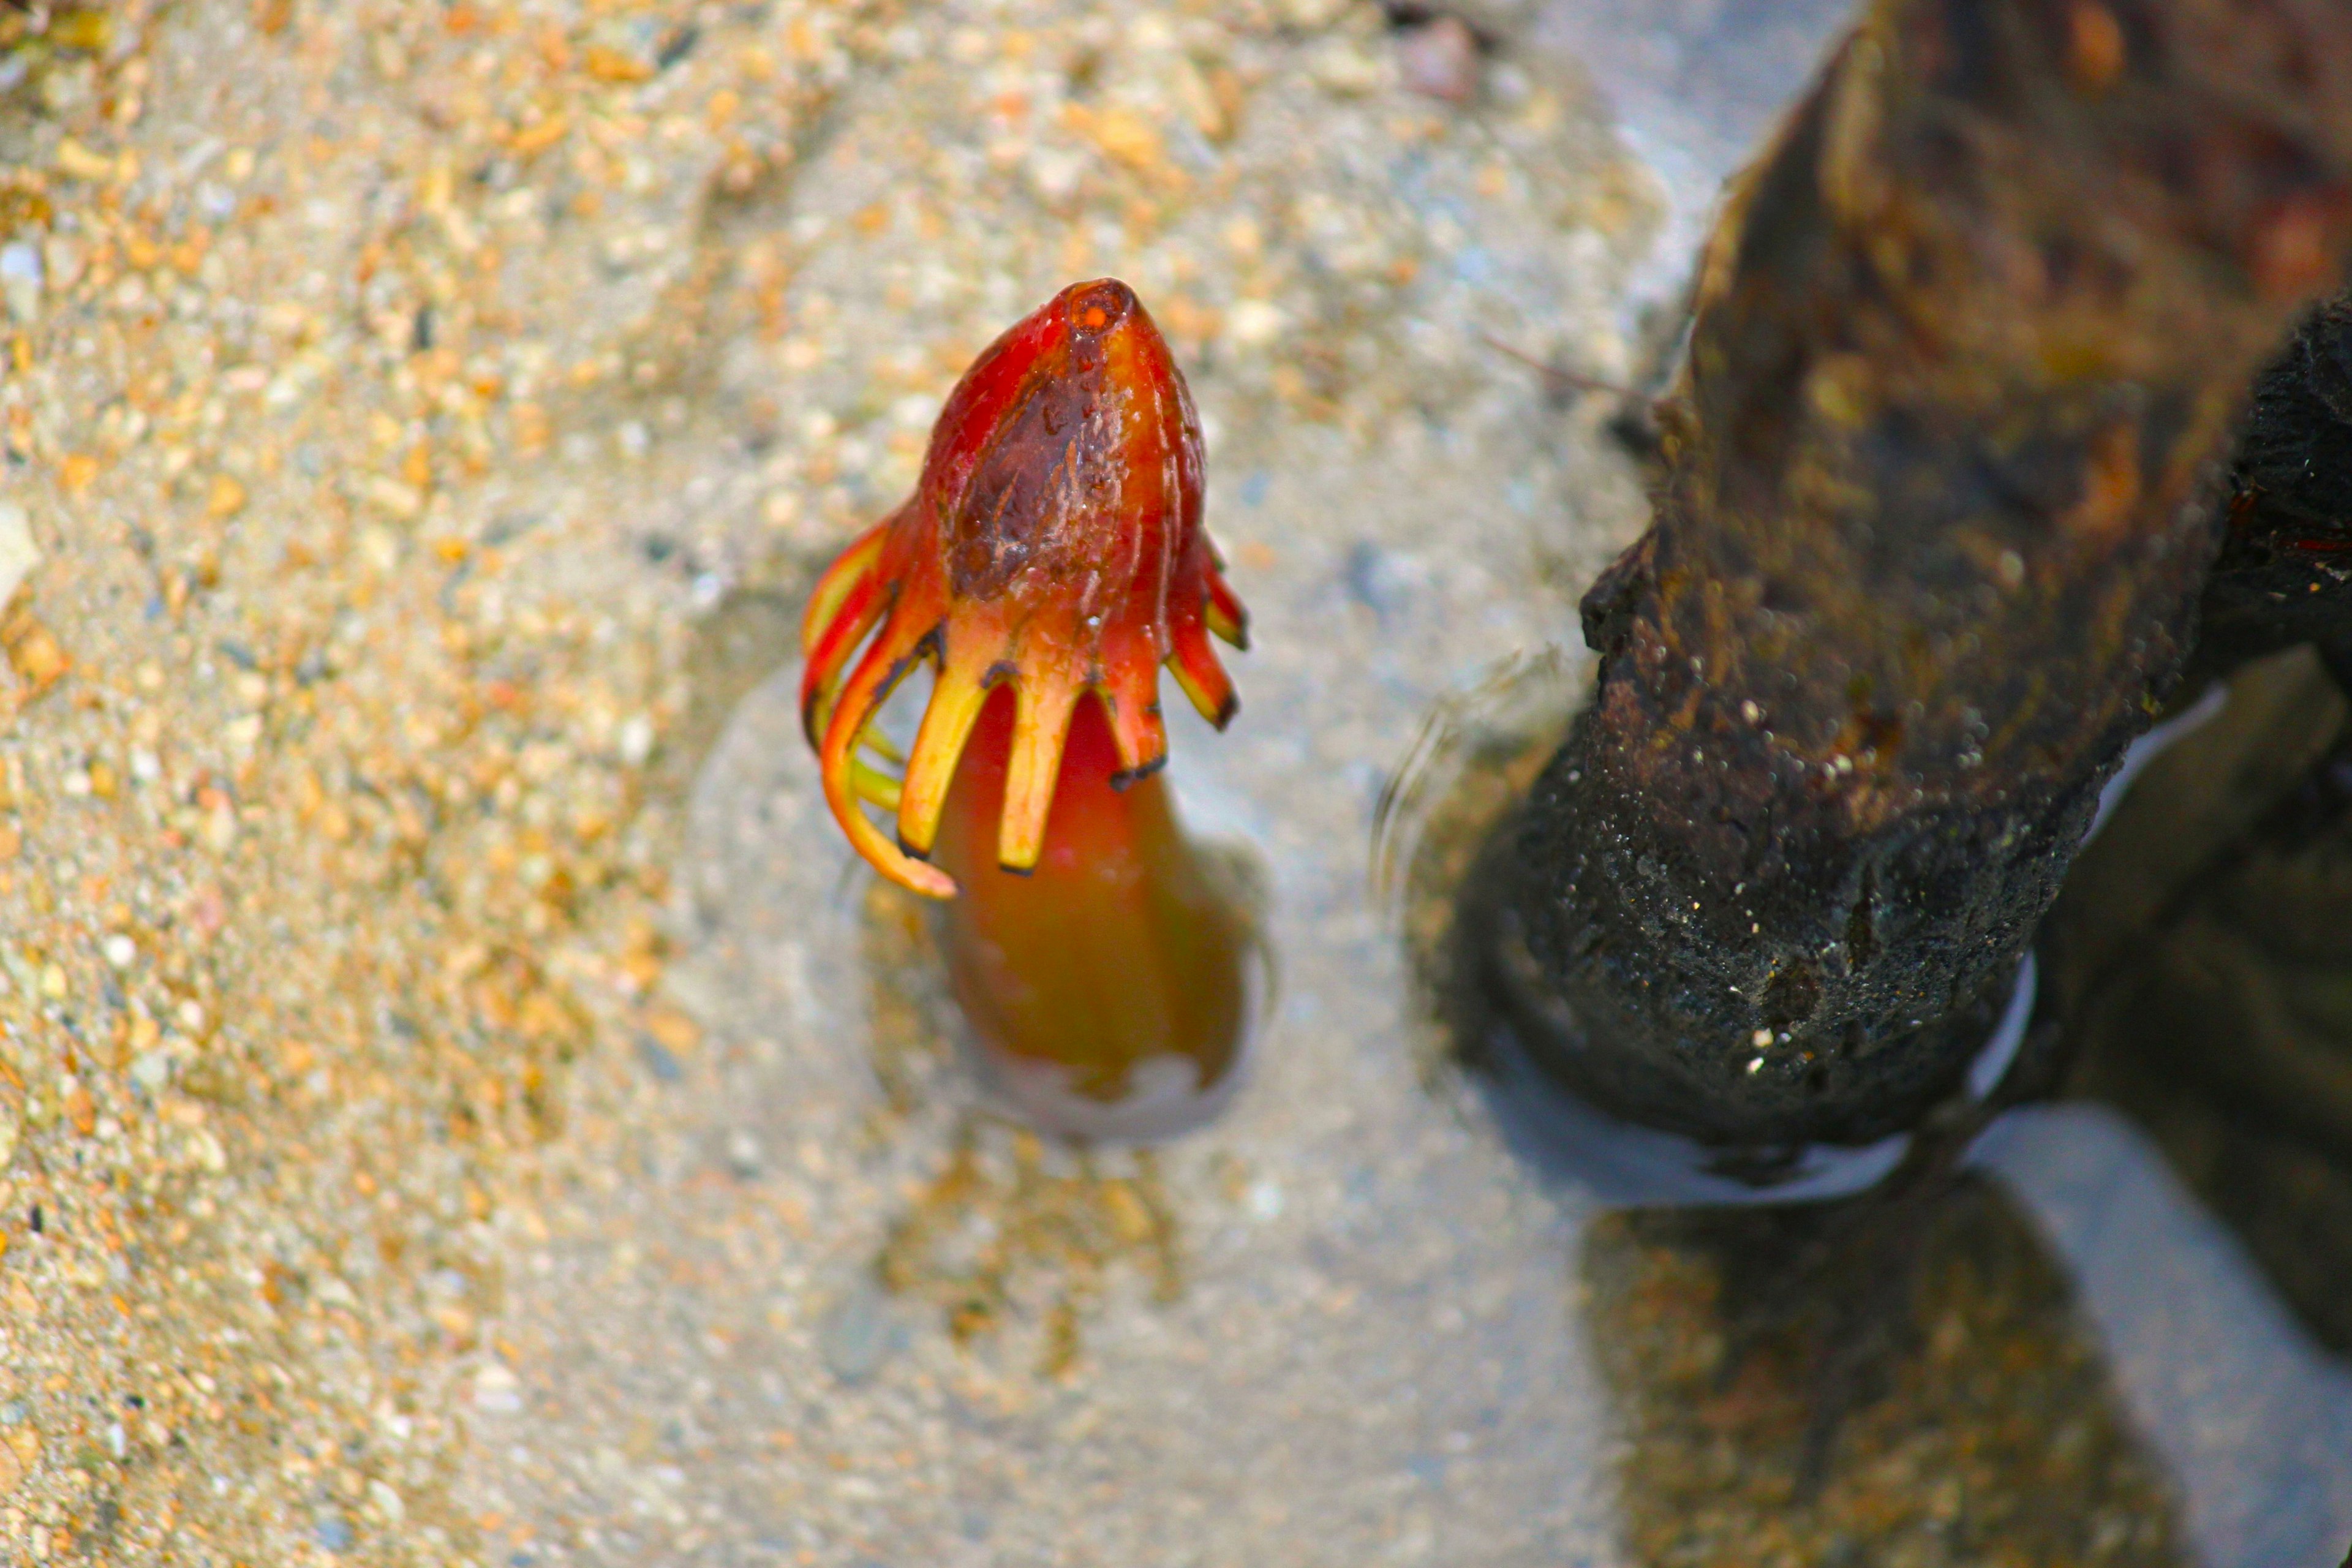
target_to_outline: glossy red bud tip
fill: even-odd
[[[994,847],[998,864],[1028,872],[1043,852],[1069,730],[1083,697],[1098,699],[1111,737],[1111,782],[1145,778],[1167,760],[1157,673],[1164,662],[1203,717],[1223,728],[1238,704],[1209,636],[1244,647],[1245,618],[1201,524],[1203,468],[1199,423],[1182,377],[1148,312],[1126,284],[1108,279],[1071,286],[991,344],[955,386],[934,428],[919,481],[908,501],[851,545],[819,581],[803,622],[803,722],[820,756],[827,804],[859,853],[890,879],[933,898],[955,895],[956,881],[929,861],[960,760],[993,689],[1009,685],[1013,705]],[[925,661],[936,671],[933,690],[902,772],[875,721],[897,684]],[[888,833],[866,807],[896,816]]]

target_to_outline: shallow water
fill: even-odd
[[[2352,1525],[2352,1371],[2317,1346],[2132,1123],[2088,1103],[2014,1113],[1982,1141],[1953,1226],[1990,1264],[1933,1293],[1921,1352],[1891,1326],[1879,1387],[1836,1424],[1817,1501],[1789,1501],[1814,1418],[1804,1371],[1748,1354],[1724,1293],[1744,1277],[1688,1238],[1611,1214],[1608,1191],[1551,1160],[1448,1055],[1413,960],[1434,904],[1395,894],[1395,856],[1437,870],[1459,839],[1410,840],[1376,873],[1379,803],[1433,711],[1467,715],[1403,816],[1481,816],[1585,681],[1580,654],[1554,657],[1546,700],[1496,720],[1461,695],[1572,633],[1576,593],[1642,523],[1637,480],[1590,398],[1565,407],[1495,342],[1614,374],[1632,369],[1631,305],[1670,290],[1654,258],[1659,224],[1684,234],[1741,130],[1633,119],[1629,165],[1583,84],[1621,60],[1585,9],[1561,5],[1501,57],[1519,95],[1457,118],[1346,76],[1386,46],[1377,26],[1310,32],[1265,46],[1263,81],[1232,142],[1204,153],[1154,222],[1126,230],[1065,190],[1052,160],[991,163],[985,72],[917,37],[893,70],[851,87],[792,182],[713,220],[713,246],[790,237],[782,311],[807,338],[726,337],[707,368],[715,407],[753,402],[828,457],[787,546],[763,553],[709,624],[707,684],[740,699],[709,718],[677,879],[672,990],[703,1027],[692,1058],[649,1047],[642,1080],[594,1086],[544,1175],[550,1236],[509,1278],[506,1347],[477,1380],[475,1505],[529,1526],[520,1563],[1071,1563],[2191,1561],[2223,1568],[2332,1563]],[[1213,1125],[1156,1151],[1086,1153],[1039,1141],[1003,1120],[968,1072],[920,910],[869,883],[826,816],[799,728],[784,634],[815,563],[911,479],[912,447],[962,354],[1075,272],[1116,271],[1160,300],[1260,300],[1247,332],[1178,342],[1210,430],[1210,520],[1254,618],[1239,721],[1220,737],[1171,704],[1172,783],[1188,822],[1249,844],[1264,868],[1274,991],[1239,1093]],[[2009,1353],[2087,1424],[2072,1437],[1989,1379],[1911,1375]],[[1675,1521],[1675,1484],[1697,1452],[1733,1467],[1707,1520]],[[1702,48],[1648,79],[1654,108],[1724,68]],[[746,460],[688,436],[656,457],[680,473]],[[1108,25],[1097,115],[1135,91]],[[1700,1400],[1696,1426],[1651,1420],[1644,1390]],[[1868,1264],[1788,1288],[1809,1311]],[[1738,57],[1748,33],[1720,17],[1686,29]],[[2095,1492],[2105,1511],[2070,1536],[2049,1517]],[[1760,88],[1725,123],[1769,118]],[[992,49],[995,11],[962,19]]]
[[[1629,281],[1627,300],[1636,306],[1652,304],[1682,287],[1713,212],[1720,184],[1752,158],[1854,13],[1843,0],[1664,0],[1636,5],[1609,4],[1607,0],[1543,0],[1531,10],[1530,46],[1570,57],[1589,74],[1630,151],[1656,175],[1667,217]]]

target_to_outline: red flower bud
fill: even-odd
[[[856,848],[889,879],[931,897],[953,896],[956,883],[929,861],[959,760],[992,688],[1010,684],[1015,704],[995,854],[1004,869],[1027,872],[1038,863],[1074,711],[1089,692],[1099,700],[1115,749],[1114,787],[1145,777],[1166,762],[1157,671],[1165,661],[1200,712],[1222,729],[1237,702],[1207,634],[1244,646],[1244,616],[1202,528],[1202,460],[1197,416],[1165,342],[1132,289],[1109,279],[1071,286],[990,345],[955,387],[936,424],[916,492],[899,510],[850,546],[820,580],[803,622],[803,721],[820,758],[827,802]],[[895,686],[923,660],[934,665],[937,679],[902,777],[893,777],[859,753],[891,754],[873,723]],[[896,844],[860,806],[861,800],[896,815]]]

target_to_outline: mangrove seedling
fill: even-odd
[[[1244,647],[1244,617],[1202,525],[1204,468],[1199,424],[1183,378],[1143,305],[1125,284],[1108,279],[1068,287],[985,349],[951,393],[936,424],[916,490],[902,507],[850,545],[818,583],[803,622],[803,715],[831,810],[858,852],[888,879],[948,901],[942,931],[954,987],[999,1086],[1048,1129],[1085,1137],[1163,1132],[1229,1079],[1244,1025],[1248,921],[1181,827],[1159,773],[1169,756],[1158,685],[1163,662],[1202,717],[1222,730],[1238,704],[1209,636]],[[936,675],[904,765],[877,722],[894,689],[921,663]]]

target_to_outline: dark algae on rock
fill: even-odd
[[[2259,373],[2316,300],[2339,287],[2352,230],[2352,11],[2324,1],[1885,0],[1872,8],[1762,161],[1741,180],[1703,265],[1685,363],[1666,405],[1653,525],[1585,598],[1585,637],[1601,658],[1595,696],[1531,795],[1489,935],[1491,980],[1513,998],[1532,1047],[1575,1090],[1632,1120],[1751,1151],[1872,1139],[1911,1123],[1957,1085],[2016,987],[2020,963],[2127,743],[2151,722],[2190,649],[2197,605],[2229,515],[2215,480]]]

